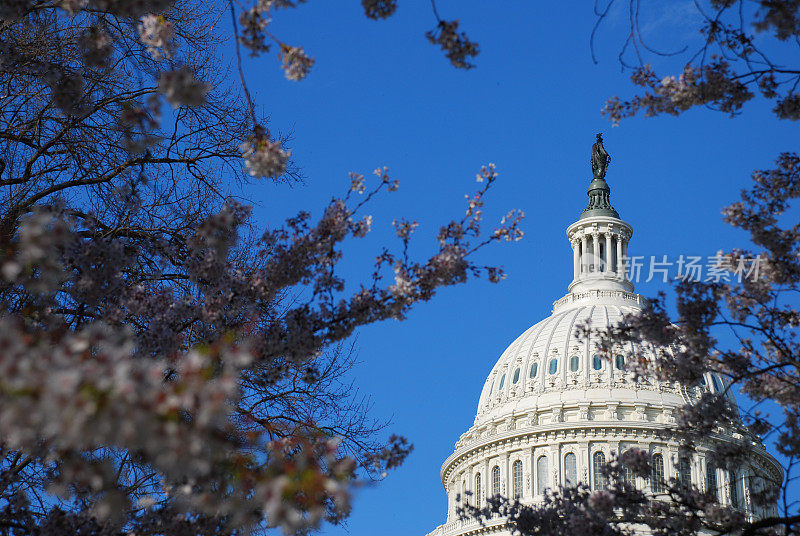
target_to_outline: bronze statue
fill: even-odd
[[[597,141],[593,144],[591,156],[590,160],[594,179],[601,179],[605,176],[607,167],[611,160],[610,156],[606,151],[603,146],[602,133],[597,133]]]

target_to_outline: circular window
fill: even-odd
[[[518,383],[520,374],[520,370],[521,369],[517,368],[514,373],[513,376],[513,384],[514,384]]]
[[[594,355],[592,361],[594,370],[601,370],[603,365],[602,358],[598,355]]]
[[[529,378],[534,378],[537,376],[538,372],[538,363],[533,363],[530,368]]]
[[[623,355],[619,354],[615,356],[615,364],[617,369],[620,370],[624,370],[625,366],[625,359]]]
[[[570,371],[574,372],[578,371],[579,367],[579,357],[577,355],[570,357]]]
[[[556,373],[558,368],[558,362],[557,358],[553,358],[550,362],[549,367],[549,373],[552,375]]]

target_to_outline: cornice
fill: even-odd
[[[534,443],[544,443],[549,439],[553,441],[573,439],[577,441],[584,440],[602,440],[609,437],[630,436],[666,440],[669,434],[670,424],[642,421],[591,421],[584,423],[571,422],[540,425],[536,429],[516,430],[509,430],[481,441],[460,447],[445,460],[440,471],[440,477],[444,483],[454,467],[464,460],[484,451],[516,442],[529,444]],[[567,436],[581,434],[581,438]]]
[[[553,423],[523,430],[509,430],[486,439],[463,446],[455,450],[444,462],[440,470],[440,476],[443,486],[455,470],[465,463],[479,457],[484,459],[510,451],[528,448],[535,444],[552,444],[558,442],[657,441],[680,446],[672,431],[674,425],[649,421],[592,421],[583,423]],[[722,442],[743,441],[749,446],[754,458],[765,469],[771,472],[776,479],[782,479],[783,471],[777,460],[768,453],[762,443],[751,438],[722,431],[709,436],[708,442]],[[696,445],[700,452],[708,450],[708,445]]]
[[[588,305],[607,304],[641,309],[646,306],[648,302],[642,295],[629,291],[617,289],[591,289],[574,293],[570,292],[561,298],[553,302],[552,314],[574,307],[582,305]]]

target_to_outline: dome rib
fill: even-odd
[[[637,307],[626,302],[621,304],[607,303],[578,305],[555,313],[530,327],[507,347],[493,367],[486,380],[478,402],[475,424],[490,419],[495,419],[517,408],[521,410],[530,405],[550,404],[540,397],[552,398],[551,393],[560,392],[559,399],[566,401],[575,397],[582,397],[586,389],[606,388],[612,390],[619,387],[615,381],[618,376],[612,358],[602,374],[592,374],[592,359],[596,337],[590,332],[588,337],[582,339],[576,332],[576,325],[586,321],[593,330],[603,330],[619,322],[623,315],[635,311]],[[576,347],[582,359],[578,382],[570,381],[569,362],[572,347]],[[549,385],[549,362],[554,356],[560,360],[555,384]],[[638,349],[633,343],[627,343],[623,350],[633,356]],[[536,378],[530,379],[530,369],[534,362],[539,366]],[[501,392],[497,383],[501,374],[508,376]],[[513,373],[520,368],[521,381],[513,384]],[[638,389],[632,383],[623,388]]]
[[[575,313],[571,319],[567,334],[564,341],[564,365],[566,368],[567,361],[566,361],[570,353],[570,346],[571,338],[570,336],[573,332],[574,326],[577,319],[580,314],[584,309],[584,307],[580,307],[575,310]]]

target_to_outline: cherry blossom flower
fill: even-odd
[[[88,3],[88,0],[62,0],[61,5],[64,10],[71,14],[74,14],[85,8]]]
[[[184,106],[197,107],[203,105],[206,101],[206,96],[211,88],[207,83],[197,80],[189,69],[183,68],[178,70],[162,72],[159,78],[159,91],[164,94],[167,101],[175,107]]]
[[[353,225],[353,236],[358,237],[363,237],[367,235],[371,229],[372,221],[372,215],[366,215],[359,221]]]
[[[270,49],[270,45],[266,42],[267,36],[265,31],[272,20],[269,13],[273,6],[272,0],[259,0],[256,4],[248,10],[242,11],[239,19],[239,23],[242,28],[239,38],[239,42],[251,51],[251,56],[255,56],[259,53],[266,52]]]
[[[288,80],[299,81],[306,77],[314,63],[314,59],[306,56],[301,47],[292,47],[282,44],[280,56],[285,75]]]
[[[351,191],[361,194],[365,192],[366,188],[364,180],[364,176],[360,174],[351,172],[350,174],[351,182]]]
[[[148,51],[153,58],[157,60],[161,59],[162,57],[171,58],[174,51],[175,44],[173,40],[174,34],[174,25],[162,15],[155,15],[149,14],[142,17],[138,29],[140,41],[146,46]]]
[[[392,15],[397,8],[397,0],[362,0],[362,4],[366,17],[373,19],[383,19]]]
[[[285,172],[288,161],[291,155],[291,151],[283,149],[280,142],[270,140],[264,132],[256,128],[255,133],[251,136],[249,140],[239,146],[245,160],[245,164],[250,175],[256,177],[277,177],[281,175]]]
[[[433,44],[438,44],[445,53],[446,56],[454,67],[466,69],[474,68],[474,64],[469,63],[468,59],[476,56],[479,52],[479,47],[477,43],[470,41],[464,32],[458,33],[459,20],[447,21],[441,20],[436,29],[426,32],[427,39]]]
[[[96,26],[91,26],[81,37],[78,43],[82,50],[83,59],[86,65],[90,67],[103,67],[107,65],[114,51],[111,38],[105,31]]]

